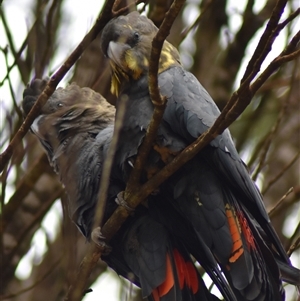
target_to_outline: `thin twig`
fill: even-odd
[[[25,225],[20,234],[19,232],[15,239],[18,243],[10,250],[9,254],[6,255],[6,260],[3,265],[4,268],[6,268],[8,263],[9,265],[12,261],[12,258],[16,255],[17,251],[22,247],[22,243],[23,241],[32,230],[35,226],[39,224],[47,213],[53,204],[55,200],[57,200],[63,194],[64,190],[59,184],[51,195],[50,195],[48,199],[44,200],[36,215],[34,217],[28,224]]]
[[[8,54],[8,47],[3,48],[5,49],[1,49],[4,55],[6,68],[7,72],[7,77],[6,77],[8,81],[10,91],[14,107],[14,109],[20,119],[22,117],[22,113],[17,103],[11,80],[9,71]]]
[[[151,100],[154,105],[154,111],[145,136],[141,145],[132,171],[129,178],[125,192],[125,199],[135,191],[139,191],[140,180],[141,174],[150,151],[158,129],[162,119],[166,105],[166,98],[161,96],[158,86],[158,79],[159,59],[164,42],[169,33],[175,19],[185,2],[182,0],[173,2],[152,42],[152,46],[150,58],[151,63],[149,67],[148,81],[149,83],[149,92]]]
[[[122,128],[125,115],[128,97],[125,98],[120,101],[114,127],[114,132],[113,137],[108,150],[108,154],[105,160],[102,171],[101,181],[100,181],[97,205],[95,211],[95,215],[92,229],[98,227],[101,223],[103,217],[107,196],[107,194],[110,182],[110,177],[117,145],[119,140],[120,134]],[[112,237],[106,237],[103,231],[102,233],[109,241]],[[124,211],[124,217],[127,218],[128,216]],[[121,227],[121,223],[118,228],[115,229],[116,233],[120,226]]]
[[[300,39],[300,31],[298,31],[287,46],[278,57],[276,57],[262,73],[252,85],[250,89],[254,92],[256,92],[269,77],[284,63],[295,59],[300,56],[300,49],[297,49],[298,44]]]
[[[49,265],[50,267],[48,271],[34,283],[31,285],[15,293],[7,295],[1,296],[0,295],[0,300],[2,300],[14,298],[20,296],[20,295],[29,291],[36,287],[38,285],[46,279],[57,267],[61,260],[61,258],[60,258],[53,263]]]
[[[268,213],[269,217],[271,218],[275,213],[277,211],[280,209],[284,201],[286,200],[287,196],[293,192],[293,187],[291,187],[281,198]]]
[[[300,153],[299,151],[292,160],[285,166],[284,166],[282,170],[269,181],[264,189],[263,188],[262,194],[265,194],[272,185],[281,178],[284,173],[296,162],[299,157]]]
[[[7,68],[7,73],[0,83],[0,87],[4,85],[4,83],[8,78],[9,74],[11,71],[17,64],[21,56],[21,55],[25,49],[28,43],[28,38],[31,34],[37,23],[38,17],[36,20],[29,31],[21,46],[19,50],[16,54],[16,56],[14,56],[14,60],[12,64]],[[21,75],[22,77],[22,74]]]
[[[300,222],[299,222],[291,237],[290,237],[285,245],[285,249],[287,250],[291,250],[289,249],[291,248],[293,244],[292,244],[295,239],[300,232]]]
[[[252,175],[253,182],[254,180],[255,182],[257,178],[265,163],[267,156],[269,150],[272,142],[276,135],[279,129],[279,127],[287,111],[288,106],[290,102],[292,90],[291,88],[288,95],[283,103],[282,107],[280,111],[274,126],[272,128],[267,137],[265,138],[258,164],[255,170]],[[294,82],[295,72],[293,72],[293,76],[290,82]]]
[[[35,160],[30,168],[26,173],[18,184],[13,195],[12,195],[7,203],[3,208],[2,215],[1,223],[0,232],[4,231],[9,221],[13,219],[14,214],[20,206],[23,200],[28,194],[32,189],[38,179],[39,179],[41,170],[45,171],[48,166],[49,166],[49,162],[47,157],[44,153]]]
[[[116,16],[122,15],[129,12],[135,8],[136,10],[136,6],[140,4],[146,2],[142,0],[132,1],[125,7],[123,7],[116,11],[117,8],[122,1],[116,0],[112,10],[112,13],[113,17],[118,17]]]
[[[181,35],[181,40],[179,44],[184,40],[191,31],[193,29],[197,26],[198,26],[201,20],[208,9],[212,5],[215,0],[210,0],[206,2],[204,7],[201,11],[199,15],[193,23],[188,27],[183,30],[180,35]]]
[[[259,70],[262,63],[270,51],[275,38],[279,33],[279,31],[276,31],[280,18],[283,12],[287,2],[287,0],[278,0],[273,10],[272,14],[260,39],[252,57],[251,58],[247,66],[243,78],[242,76],[241,84],[245,81],[250,83]]]
[[[290,256],[291,256],[293,252],[299,248],[300,244],[300,235],[296,240],[295,242],[290,248],[287,252],[287,255]]]

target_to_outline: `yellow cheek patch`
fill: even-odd
[[[132,76],[134,79],[138,79],[141,75],[143,71],[143,70],[139,64],[137,60],[134,56],[131,51],[127,51],[125,54],[125,61],[128,67],[132,72]]]
[[[111,80],[111,85],[110,92],[114,95],[118,96],[119,92],[119,86],[120,84],[118,79],[116,75],[114,73]]]
[[[147,58],[145,56],[144,59],[143,63],[145,67],[149,67],[149,62]]]
[[[111,87],[110,89],[111,93],[117,96],[118,96],[120,88],[121,83],[123,80],[127,80],[128,82],[128,75],[127,75],[116,65],[112,62],[110,62],[113,72],[111,82]]]

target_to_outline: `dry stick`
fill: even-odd
[[[158,87],[158,82],[157,77],[160,54],[164,41],[168,35],[171,27],[175,19],[184,3],[184,1],[174,1],[169,10],[159,30],[153,40],[150,60],[152,63],[149,70],[149,90],[150,96],[154,105],[154,112],[142,144],[139,148],[139,152],[135,161],[134,168],[128,181],[124,196],[126,200],[131,194],[133,197],[128,200],[128,204],[131,208],[135,208],[140,203],[142,199],[134,197],[134,195],[138,191],[140,186],[139,182],[142,170],[152,145],[162,118],[166,102],[160,95]],[[113,220],[105,225],[102,230],[102,233],[107,240],[111,239],[113,235],[119,228],[128,216],[127,210],[122,207],[117,208],[118,216],[118,221],[117,223]],[[108,187],[103,187],[101,184],[101,190],[102,196],[106,196],[106,191]],[[100,203],[104,203],[103,198],[101,198]],[[122,100],[123,103],[129,100]],[[99,221],[97,217],[95,221]],[[120,108],[118,112],[122,111]]]
[[[299,232],[300,228],[300,221],[297,226],[294,231],[294,232],[290,237],[287,242],[285,246],[285,248],[287,251],[290,250],[291,246],[292,248],[292,243],[295,239]]]
[[[120,135],[121,130],[122,128],[125,115],[128,98],[127,96],[124,96],[124,99],[121,99],[118,106],[114,128],[114,132],[112,140],[109,146],[108,153],[107,157],[105,159],[102,171],[101,181],[100,182],[98,195],[97,202],[97,206],[95,210],[95,215],[92,229],[98,227],[101,223],[103,216],[106,202],[107,194],[110,182],[110,176],[113,164],[115,154]],[[127,211],[124,211],[124,220],[128,217]],[[112,238],[110,236],[106,237],[103,231],[102,232],[103,236],[108,240]],[[121,227],[120,223],[115,230],[115,233]]]
[[[20,296],[20,295],[29,291],[36,287],[38,285],[46,279],[57,267],[61,260],[61,258],[60,258],[51,264],[49,269],[45,274],[40,277],[39,278],[36,282],[29,286],[14,293],[8,295],[0,296],[0,300],[2,300],[14,298]]]
[[[271,218],[280,207],[281,209],[281,207],[283,203],[287,197],[287,196],[293,192],[293,187],[291,187],[281,198],[268,213],[269,217]]]
[[[260,39],[252,57],[247,65],[246,70],[242,79],[241,82],[247,81],[250,83],[254,77],[259,70],[262,63],[271,49],[271,47],[275,39],[279,32],[274,31],[277,27],[281,16],[283,12],[287,2],[287,0],[278,0],[270,18],[266,26],[266,28]],[[257,72],[252,72],[256,70]]]
[[[18,243],[10,250],[9,254],[6,255],[6,261],[5,261],[3,266],[5,267],[11,263],[14,256],[15,256],[19,249],[23,245],[22,243],[24,240],[34,227],[36,225],[40,223],[53,204],[55,200],[59,199],[65,190],[60,186],[53,194],[51,194],[49,198],[45,200],[43,204],[42,204],[34,218],[29,224],[25,225],[21,232],[15,239]]]
[[[279,125],[280,125],[283,118],[287,111],[288,104],[289,100],[289,96],[284,104],[283,104],[276,121],[269,133],[268,135],[265,139],[261,151],[260,149],[261,154],[259,157],[259,161],[252,175],[252,180],[255,181],[263,168],[265,166],[266,158],[267,160],[267,155],[271,146],[272,142],[275,137],[275,136],[279,129]]]
[[[300,155],[300,152],[298,152],[295,156],[291,161],[291,162],[284,166],[282,170],[268,182],[265,188],[263,189],[262,194],[265,194],[268,190],[278,179],[282,177],[282,176],[285,172],[286,171],[296,162]]]
[[[20,119],[22,116],[22,112],[18,106],[17,103],[13,88],[9,71],[8,54],[7,47],[3,50],[2,51],[4,55],[5,61],[5,62],[7,73],[7,77],[6,77],[8,82],[9,88],[13,103],[14,107],[13,107],[17,114]]]
[[[17,52],[15,57],[14,55],[14,60],[12,64],[7,68],[7,73],[0,83],[0,88],[4,83],[6,79],[7,81],[9,74],[14,67],[15,66],[17,65],[18,61],[19,60],[22,53],[25,49],[27,45],[28,41],[28,38],[31,34],[37,23],[38,17],[30,29],[18,52]]]
[[[54,30],[53,23],[53,19],[55,16],[56,10],[60,9],[59,7],[63,3],[59,0],[54,0],[51,5],[49,9],[48,13],[46,17],[45,31],[45,35],[47,46],[46,44],[46,49],[40,61],[41,62],[39,67],[42,67],[47,65],[47,60],[49,60],[51,55],[52,48],[51,45],[53,46]],[[55,29],[57,32],[57,27]]]
[[[193,29],[197,26],[198,26],[201,20],[208,9],[212,5],[215,0],[209,0],[201,10],[200,14],[199,15],[193,23],[188,27],[183,30],[180,35],[181,36],[181,40],[179,44],[184,40],[191,31]]]
[[[122,1],[116,0],[113,7],[112,12],[113,17],[114,17],[130,12],[134,7],[136,10],[136,6],[140,4],[141,3],[146,3],[144,2],[146,1],[142,0],[133,1],[130,3],[125,7],[123,7],[116,11],[117,7],[122,3]]]
[[[295,242],[290,248],[287,252],[288,256],[291,256],[294,251],[298,248],[299,248],[300,244],[300,235],[296,240]]]
[[[1,222],[0,232],[3,232],[9,222],[13,217],[13,215],[17,210],[20,206],[23,200],[30,191],[32,187],[38,179],[40,175],[40,170],[45,170],[48,165],[49,167],[49,162],[47,157],[44,152],[40,157],[33,162],[31,167],[26,173],[18,184],[13,195],[10,197],[9,201],[5,205],[3,209],[3,214]]]
[[[169,35],[171,27],[175,19],[182,7],[185,1],[181,0],[173,2],[163,21],[161,26],[152,42],[152,47],[150,57],[150,62],[148,78],[149,86],[149,92],[151,100],[154,105],[154,111],[149,125],[147,129],[147,132],[139,149],[137,157],[135,161],[134,168],[130,175],[125,192],[125,199],[131,194],[139,189],[139,183],[142,171],[150,151],[158,129],[162,119],[166,105],[166,98],[161,96],[158,86],[158,74],[160,54],[166,37]]]
[[[97,35],[110,19],[111,17],[111,9],[113,5],[114,0],[107,0],[103,8],[101,13],[93,27],[67,59],[59,69],[51,78],[41,94],[38,98],[31,110],[16,134],[13,138],[8,146],[4,152],[0,156],[0,172],[2,172],[5,166],[9,161],[13,154],[14,150],[23,138],[29,129],[34,120],[39,114],[41,109],[48,99],[53,93],[56,87],[60,81],[79,58],[90,43],[95,39]]]
[[[179,0],[181,1],[175,0],[166,15],[159,30],[153,40],[150,60],[151,62],[149,70],[149,91],[151,99],[154,104],[154,112],[142,144],[139,148],[139,152],[135,161],[134,168],[130,175],[124,195],[127,203],[131,208],[135,208],[144,198],[143,196],[141,199],[139,190],[140,186],[139,181],[142,170],[154,140],[164,112],[166,101],[159,93],[157,75],[158,77],[158,65],[161,51],[164,41],[168,35],[171,27],[174,21],[185,1]],[[116,225],[123,223],[128,215],[127,210],[123,207],[119,206],[111,217],[104,226],[102,230],[103,235],[108,239],[109,239],[115,234],[110,232],[120,227]]]
[[[228,119],[228,124],[231,124],[238,116],[234,116],[234,110],[231,109],[238,104],[240,107],[237,111],[242,110],[239,112],[242,112],[250,102],[252,98],[254,89],[251,91],[249,86],[252,81],[259,71],[262,63],[265,58],[270,51],[275,38],[274,32],[278,24],[281,15],[286,4],[286,1],[279,1],[273,11],[270,19],[254,53],[252,57],[249,62],[244,75],[241,81],[240,87],[232,96],[228,102],[223,109],[221,114],[213,126],[216,128],[225,122],[225,118],[232,118],[232,120]],[[279,30],[278,28],[277,34],[278,36],[279,31],[283,29],[282,25]],[[239,102],[236,101],[240,98]],[[230,109],[232,112],[229,114]]]
[[[255,170],[251,178],[255,181],[265,163],[269,149],[274,138],[279,129],[279,125],[280,125],[283,118],[286,115],[288,106],[291,98],[292,93],[292,89],[290,89],[288,94],[283,104],[275,124],[272,128],[265,140],[263,144],[259,161],[258,165]],[[291,85],[295,82],[296,75],[298,68],[298,60],[296,60],[296,62],[293,68],[292,76],[290,81]],[[263,190],[262,194],[264,194],[271,185],[284,173],[280,173],[278,177],[276,177],[274,182],[269,182],[267,187]],[[285,167],[284,172],[286,169]]]

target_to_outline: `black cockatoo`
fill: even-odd
[[[95,207],[97,200],[103,163],[113,134],[113,128],[115,109],[102,97],[88,88],[79,88],[75,83],[64,89],[60,88],[56,90],[43,108],[31,127],[32,132],[36,135],[46,150],[50,163],[58,174],[67,192],[69,209],[71,218],[86,238],[90,240],[98,231],[92,231]],[[146,207],[140,205],[126,221],[110,242],[111,252],[101,257],[119,274],[127,278],[142,288],[143,296],[153,301],[186,301],[191,300],[215,301],[220,300],[208,291],[183,243],[178,240],[163,224],[153,218]],[[35,79],[24,91],[23,109],[26,116],[47,82],[45,80]],[[103,224],[116,208],[118,206],[115,200],[117,194],[124,189],[124,183],[115,180],[110,182]],[[94,239],[98,243],[98,236]]]
[[[251,179],[245,165],[240,158],[232,141],[229,131],[225,130],[222,134],[218,136],[194,158],[185,165],[158,189],[164,199],[173,199],[170,203],[176,210],[195,231],[198,239],[193,245],[189,245],[189,250],[202,265],[204,260],[198,253],[199,249],[210,250],[218,262],[236,294],[238,300],[267,301],[284,300],[284,292],[281,282],[281,276],[275,259],[289,271],[295,272],[289,281],[299,285],[299,273],[290,266],[290,261],[271,224],[263,203],[261,194]],[[148,71],[152,41],[158,30],[152,21],[135,11],[125,16],[118,17],[110,21],[103,30],[101,38],[102,52],[109,58],[112,69],[112,82],[111,91],[118,96],[116,107],[118,117],[118,107],[122,101],[126,101],[126,110],[115,160],[115,174],[122,174],[125,182],[149,123],[154,109],[148,91]],[[210,96],[193,75],[182,67],[177,49],[165,40],[160,57],[158,83],[161,95],[167,98],[167,106],[151,153],[147,163],[152,168],[150,172],[146,167],[145,178],[150,177],[154,166],[160,167],[171,161],[176,155],[197,138],[213,124],[220,112]],[[189,233],[185,233],[188,240]]]

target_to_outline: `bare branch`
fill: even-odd
[[[112,12],[113,17],[117,17],[118,16],[129,12],[134,9],[136,9],[136,6],[141,3],[145,3],[146,2],[142,0],[132,1],[127,1],[130,2],[126,7],[123,7],[116,11],[116,8],[121,4],[119,3],[123,1],[117,0],[116,0],[113,7]]]
[[[49,167],[49,163],[46,154],[43,154],[35,161],[29,171],[25,174],[23,178],[19,183],[15,190],[14,194],[11,197],[8,202],[3,208],[3,215],[1,221],[0,233],[4,231],[9,221],[12,220],[14,214],[26,196],[31,190],[40,176],[40,171],[45,170]]]
[[[39,209],[37,213],[31,221],[26,225],[24,225],[24,227],[20,233],[16,233],[16,241],[18,241],[18,243],[10,252],[6,257],[6,261],[2,263],[2,271],[9,267],[12,262],[12,260],[15,255],[18,251],[18,249],[22,246],[22,242],[34,227],[41,222],[43,218],[53,204],[55,200],[56,200],[62,195],[63,191],[64,191],[62,187],[58,187],[49,197],[49,198],[45,200],[41,207]]]
[[[289,168],[296,162],[300,155],[300,152],[298,152],[292,160],[276,175],[269,181],[264,189],[263,188],[262,194],[265,194],[272,185],[280,179]]]
[[[95,210],[95,215],[94,219],[93,228],[98,227],[101,223],[103,216],[106,202],[108,187],[109,189],[111,171],[116,150],[120,135],[121,129],[123,125],[123,121],[125,116],[125,112],[128,98],[121,100],[118,110],[117,117],[115,121],[114,132],[112,140],[109,147],[108,154],[105,160],[103,167],[101,179],[99,189],[99,193],[98,197],[97,206]],[[116,229],[115,227],[114,233],[116,233],[121,226],[121,224],[116,224]],[[106,237],[102,229],[103,236],[110,241],[111,237]],[[127,214],[125,218],[129,217]],[[126,210],[124,213],[125,214]]]
[[[267,137],[265,137],[261,153],[259,160],[259,162],[255,170],[252,175],[252,178],[255,182],[257,178],[265,163],[269,149],[273,140],[275,137],[279,129],[279,127],[287,111],[288,106],[290,99],[291,94],[291,90],[290,90],[285,102],[283,102],[283,104],[276,121],[275,124],[270,131],[270,132]],[[294,77],[295,76],[295,72],[294,71],[293,76]],[[292,80],[290,81],[293,81],[293,77]]]
[[[289,253],[292,247],[293,250],[295,250],[295,245],[297,245],[297,238],[294,244],[292,244],[295,239],[300,232],[300,221],[297,226],[294,231],[294,232],[287,242],[285,249],[286,249],[289,256],[292,254],[290,253],[289,255]]]
[[[59,264],[61,260],[61,258],[49,265],[49,270],[37,281],[31,285],[15,293],[3,296],[0,296],[1,301],[2,300],[11,299],[19,296],[22,294],[27,292],[31,290],[45,280],[51,273],[51,272],[55,270]]]
[[[273,44],[274,40],[279,33],[279,30],[276,31],[280,18],[283,12],[287,2],[287,0],[278,0],[274,8],[271,16],[266,26],[266,29],[261,37],[259,42],[253,55],[248,64],[244,75],[241,81],[242,84],[246,80],[249,84],[258,72],[262,63],[271,49],[271,45]]]
[[[208,10],[215,0],[208,0],[203,9],[201,9],[201,12],[195,21],[188,27],[184,29],[181,33],[181,42],[185,39],[190,32],[198,26],[206,11]]]
[[[175,19],[185,2],[181,0],[177,1],[175,0],[171,6],[164,19],[161,26],[158,31],[152,42],[152,46],[150,58],[151,63],[149,67],[149,73],[148,77],[150,97],[154,106],[154,112],[142,144],[139,148],[139,152],[135,161],[134,168],[130,175],[125,192],[125,199],[127,195],[139,189],[140,176],[150,151],[158,129],[162,119],[166,105],[166,99],[160,95],[160,92],[158,86],[158,77],[159,61],[160,55],[165,39],[169,35],[171,27]]]
[[[300,246],[300,235],[296,240],[295,242],[290,248],[287,252],[288,256],[291,256],[293,252],[297,250]]]
[[[271,218],[279,208],[281,208],[282,205],[285,200],[286,200],[287,196],[293,192],[293,187],[291,187],[281,198],[275,205],[268,213],[269,217]]]

